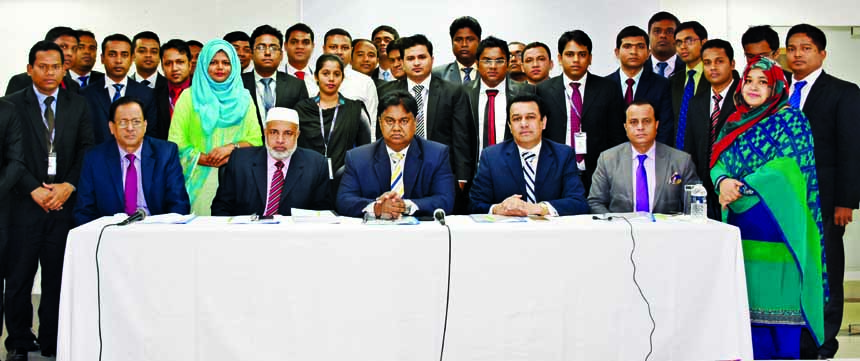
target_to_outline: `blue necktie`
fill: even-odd
[[[273,79],[271,78],[265,78],[260,80],[263,83],[264,87],[263,103],[264,103],[265,112],[267,115],[269,110],[274,106],[274,96],[271,89],[270,85]]]
[[[694,95],[695,83],[694,76],[696,72],[695,70],[689,70],[687,83],[684,90],[682,102],[680,110],[678,126],[678,130],[676,138],[675,147],[680,150],[684,149],[685,130],[686,126],[687,114],[689,102]]]
[[[81,86],[82,89],[88,85],[88,80],[89,76],[80,76],[79,79]]]
[[[123,84],[113,84],[113,86],[116,90],[111,102],[113,103],[121,97],[121,91],[123,87]]]
[[[463,85],[464,84],[471,82],[470,73],[473,69],[470,67],[465,67],[467,68],[463,68],[463,70],[465,74],[463,81]]]
[[[800,109],[801,92],[803,88],[807,83],[807,81],[800,81],[795,84],[795,88],[792,94],[789,99],[789,105],[794,108]]]
[[[660,62],[657,64],[658,70],[658,75],[665,78],[666,76],[665,71],[668,66],[668,63],[664,62]]]
[[[650,207],[649,204],[649,199],[647,177],[646,168],[645,170],[644,162],[647,157],[644,153],[638,156],[639,163],[636,175],[636,212],[649,212]]]

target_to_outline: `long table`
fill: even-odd
[[[448,217],[449,229],[428,221],[416,226],[369,226],[347,218],[337,225],[295,224],[285,218],[281,224],[226,225],[223,218],[199,218],[186,225],[136,224],[105,229],[101,242],[97,278],[95,253],[100,227],[117,219],[105,218],[72,230],[67,245],[61,297],[58,361],[98,360],[101,343],[103,360],[398,360],[494,361],[505,360],[644,360],[653,344],[650,360],[752,360],[752,351],[742,252],[738,229],[719,223],[696,224],[675,222],[633,223],[635,273],[642,295],[634,282],[631,230],[626,222],[595,221],[583,216],[540,222],[509,224],[476,224],[466,217]],[[102,343],[99,339],[99,289]]]

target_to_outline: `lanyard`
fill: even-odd
[[[327,153],[328,149],[327,144],[330,140],[333,132],[335,128],[339,107],[343,102],[338,98],[338,104],[335,108],[334,112],[331,127],[327,138],[325,134],[324,123],[323,110],[320,104],[320,99],[318,95],[315,99],[318,106],[319,114],[320,127],[321,135],[323,139],[325,150],[324,156],[327,158],[328,157]]]

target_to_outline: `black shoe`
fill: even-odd
[[[32,340],[32,343],[21,349],[30,352],[36,351],[40,350],[40,346],[41,347],[37,340]]]
[[[7,361],[27,361],[28,359],[28,354],[26,350],[11,350],[7,355]]]

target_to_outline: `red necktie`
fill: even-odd
[[[628,106],[629,105],[633,102],[634,96],[633,92],[634,94],[633,86],[636,82],[632,78],[628,78],[626,82],[627,86],[627,88],[625,94],[625,102]]]
[[[264,216],[270,216],[278,213],[283,185],[284,179],[283,171],[284,164],[281,160],[275,162],[276,169],[273,175],[266,208]]]
[[[301,80],[304,80],[305,74],[303,71],[296,71],[295,74],[296,77]]]
[[[499,91],[494,89],[490,89],[485,91],[488,97],[487,108],[487,118],[486,130],[488,135],[487,142],[485,145],[485,147],[491,146],[496,144],[495,135],[495,97],[498,95]]]

